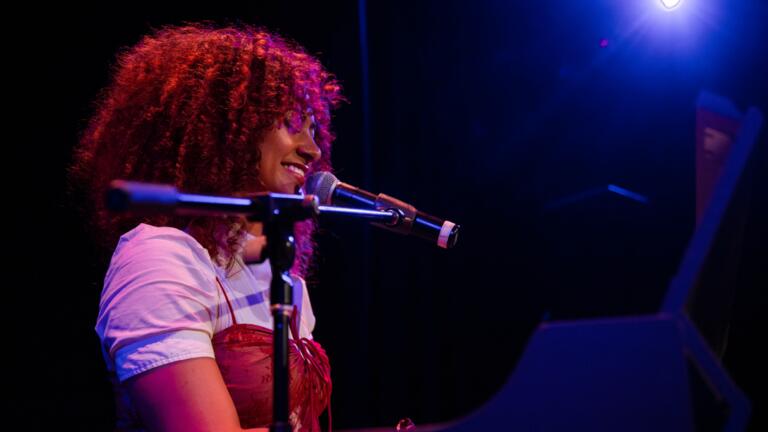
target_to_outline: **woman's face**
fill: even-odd
[[[293,194],[304,184],[309,166],[314,162],[320,159],[321,151],[314,141],[314,135],[316,126],[314,115],[306,115],[298,130],[292,129],[288,123],[280,124],[268,131],[260,144],[261,159],[259,165],[259,178],[268,191],[280,193]]]

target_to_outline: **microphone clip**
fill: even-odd
[[[379,223],[375,223],[375,225],[398,232],[406,232],[410,231],[416,218],[417,210],[414,206],[397,199],[388,195],[382,193],[377,195],[375,202],[375,209],[381,211],[392,211],[396,216],[393,222],[385,224]]]

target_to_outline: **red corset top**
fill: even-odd
[[[230,301],[223,287],[219,281],[231,314],[233,325],[214,335],[212,341],[216,361],[235,405],[242,428],[267,427],[272,423],[272,391],[273,342],[272,330],[252,324],[238,324]],[[323,348],[313,340],[299,337],[299,314],[294,309],[290,329],[294,339],[289,339],[289,373],[290,421],[295,431],[320,432],[318,417],[326,407],[330,407],[331,384],[329,360]],[[330,427],[330,408],[329,410],[329,431]]]

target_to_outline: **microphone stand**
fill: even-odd
[[[285,217],[277,217],[270,221],[265,221],[263,231],[267,238],[267,257],[269,258],[272,274],[270,289],[270,299],[273,324],[273,421],[270,427],[270,432],[292,432],[289,420],[290,405],[289,391],[288,337],[290,326],[290,320],[293,309],[293,289],[289,272],[294,262],[295,254],[294,219]]]
[[[273,319],[273,416],[270,432],[292,432],[289,417],[290,406],[289,397],[288,335],[293,308],[292,281],[289,273],[295,257],[294,223],[315,216],[319,213],[317,197],[310,195],[303,196],[271,193],[261,193],[246,198],[213,196],[180,193],[174,186],[115,180],[110,185],[106,198],[108,208],[114,211],[130,210],[139,213],[169,212],[186,215],[241,215],[253,222],[259,221],[265,225],[263,231],[267,238],[266,257],[270,259],[272,274],[270,289],[270,300]]]
[[[292,432],[289,420],[289,384],[288,341],[291,315],[293,311],[293,292],[292,279],[289,273],[295,258],[295,244],[294,223],[310,216],[303,212],[289,212],[298,214],[293,215],[288,212],[279,212],[270,218],[261,219],[264,225],[263,231],[267,238],[266,252],[270,262],[272,274],[270,289],[271,309],[274,323],[273,338],[273,419],[269,432]],[[319,214],[340,217],[352,217],[383,222],[391,221],[396,216],[389,212],[382,212],[320,206],[315,216]]]
[[[389,211],[376,211],[324,206],[319,206],[315,195],[294,195],[271,193],[256,194],[247,198],[214,196],[180,193],[174,186],[115,180],[110,185],[106,198],[108,208],[113,211],[133,211],[139,213],[154,213],[161,212],[188,215],[241,215],[253,222],[262,222],[267,240],[266,257],[270,259],[272,275],[270,287],[270,300],[273,319],[273,419],[270,432],[291,432],[289,393],[288,335],[293,307],[293,293],[292,280],[289,273],[295,258],[295,239],[294,226],[296,222],[321,215],[335,217],[361,219],[383,223],[393,223],[399,218],[396,213]]]

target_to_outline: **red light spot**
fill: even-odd
[[[608,46],[609,42],[606,38],[601,38],[599,42],[599,46],[602,48],[606,48]]]

